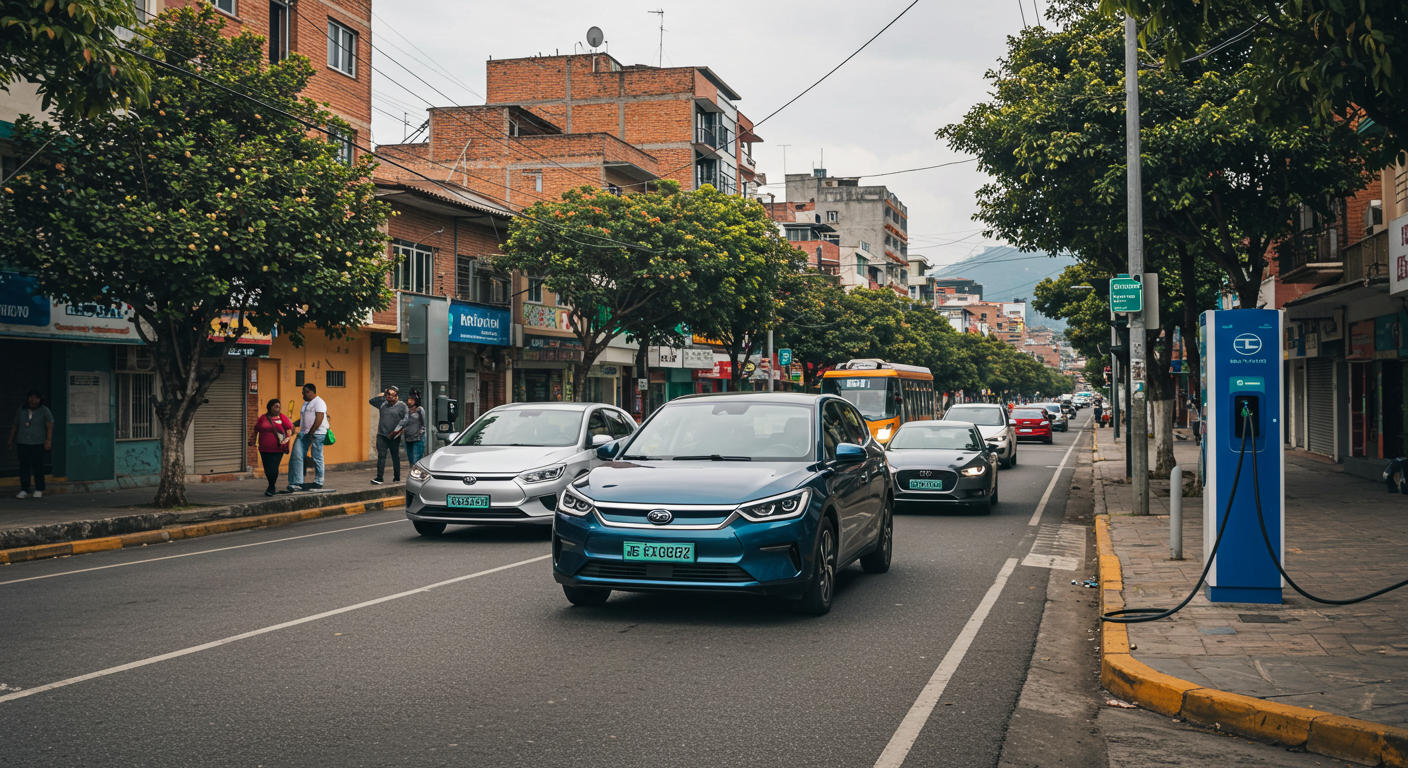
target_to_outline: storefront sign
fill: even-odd
[[[8,336],[117,344],[142,344],[141,338],[131,321],[134,314],[129,307],[91,304],[72,305],[35,296],[38,286],[36,278],[16,273],[0,271],[0,335]]]
[[[524,302],[522,306],[522,322],[527,327],[561,330],[571,330],[568,310],[564,308]]]
[[[1394,314],[1379,317],[1374,319],[1375,333],[1374,351],[1376,359],[1387,359],[1396,358],[1401,345],[1400,340],[1401,329],[1400,314]]]
[[[1397,295],[1408,292],[1408,214],[1392,220],[1388,227],[1389,249],[1390,295]]]
[[[707,370],[700,370],[698,374],[700,378],[731,379],[732,375],[732,363],[728,360],[714,361],[711,369]]]
[[[68,374],[68,420],[70,424],[102,424],[110,422],[109,382],[110,373],[101,371],[84,372],[73,371]]]
[[[1337,308],[1332,311],[1332,317],[1329,319],[1324,319],[1320,320],[1319,334],[1321,342],[1336,341],[1341,340],[1343,336],[1344,317],[1342,308]]]
[[[574,338],[564,337],[544,336],[525,334],[524,342],[525,346],[520,352],[520,359],[531,361],[552,361],[573,362],[581,360],[582,354],[582,348],[580,342]]]
[[[449,309],[449,340],[453,342],[486,344],[490,345],[507,346],[511,344],[510,336],[511,318],[510,313],[506,310],[483,306],[452,300]]]
[[[1309,331],[1302,334],[1303,341],[1304,353],[1305,357],[1319,357],[1319,335],[1318,331]]]
[[[711,349],[691,348],[682,349],[682,360],[684,368],[701,370],[713,368],[714,364],[713,353]]]
[[[239,344],[260,345],[271,346],[274,334],[257,332],[247,316],[242,321],[239,312],[228,311],[221,313],[219,317],[212,321],[212,334],[209,338],[210,341],[221,342],[234,335],[239,326],[243,321],[244,331],[239,338]]]
[[[647,350],[647,366],[654,368],[682,368],[682,358],[680,349],[663,346],[650,346]],[[712,365],[712,352],[710,356]]]
[[[1366,320],[1354,323],[1350,326],[1349,337],[1349,352],[1345,358],[1350,360],[1371,360],[1374,356],[1375,330],[1375,320]]]

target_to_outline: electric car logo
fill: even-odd
[[[1261,350],[1262,346],[1261,339],[1257,336],[1253,334],[1241,334],[1233,340],[1233,348],[1240,354],[1244,356],[1256,354]]]

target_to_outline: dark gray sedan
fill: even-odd
[[[923,506],[932,507],[957,505],[988,515],[998,501],[998,458],[996,449],[986,442],[978,427],[972,423],[945,419],[940,421],[910,421],[901,426],[887,446],[886,455],[890,466],[895,501],[898,506]]]

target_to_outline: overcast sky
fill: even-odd
[[[624,64],[657,64],[660,50],[659,16],[648,11],[664,9],[664,66],[708,66],[742,97],[738,107],[755,122],[764,118],[844,59],[908,5],[911,0],[813,0],[791,3],[732,0],[614,0],[607,2],[540,0],[530,3],[467,3],[462,0],[406,0],[375,5],[373,66],[374,106],[391,114],[410,112],[412,130],[424,120],[426,103],[483,104],[486,59],[569,53],[593,25],[603,28],[610,54]],[[922,0],[897,23],[828,80],[756,129],[765,142],[754,146],[754,155],[770,182],[781,182],[786,172],[808,172],[823,161],[831,175],[846,176],[883,173],[963,159],[934,137],[934,130],[956,120],[988,93],[983,75],[1005,51],[1005,37],[1022,29],[1018,1]],[[970,164],[880,178],[909,208],[910,253],[925,254],[936,266],[960,260],[985,242],[972,218],[975,193],[985,178]],[[379,144],[401,141],[404,131],[400,120],[376,111],[373,140]],[[442,97],[399,67],[404,64],[446,95]],[[1033,0],[1024,0],[1027,23],[1034,20]],[[784,198],[782,184],[765,188]]]

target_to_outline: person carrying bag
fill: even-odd
[[[253,446],[258,443],[262,465],[269,484],[265,496],[276,496],[276,485],[280,472],[283,455],[289,453],[294,427],[291,421],[281,413],[282,407],[278,399],[274,397],[266,405],[266,412],[257,419],[247,445]]]

